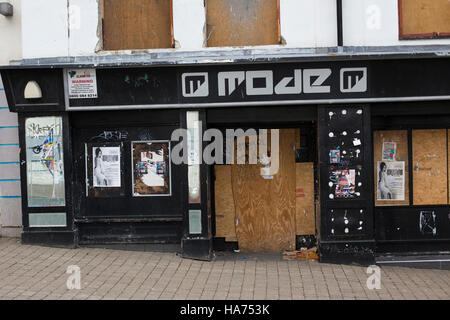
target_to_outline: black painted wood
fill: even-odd
[[[74,188],[74,212],[79,230],[81,243],[115,243],[119,242],[152,243],[179,242],[181,238],[182,223],[184,215],[183,204],[185,195],[183,188],[185,177],[185,165],[175,165],[171,162],[171,182],[172,194],[168,196],[158,196],[136,197],[132,196],[132,164],[131,141],[170,140],[172,132],[180,127],[180,110],[160,111],[146,111],[122,112],[117,111],[81,113],[71,114],[73,144]],[[122,185],[120,192],[100,197],[94,197],[86,194],[86,174],[85,143],[112,144],[121,145],[122,150],[121,159],[121,175]],[[172,149],[175,143],[171,143]]]
[[[1,74],[9,107],[12,112],[35,112],[64,111],[65,107],[63,76],[63,69],[28,69],[2,70]],[[42,92],[42,98],[38,99],[24,99],[24,91],[26,86],[29,81],[36,81],[40,87]]]
[[[329,262],[338,261],[353,261],[357,262],[368,261],[374,258],[373,245],[373,214],[372,149],[370,119],[370,107],[365,105],[342,105],[340,106],[319,106],[319,125],[318,129],[319,143],[320,203],[321,216],[320,235],[320,260]],[[355,181],[354,192],[349,192],[345,197],[339,190],[339,179],[335,177],[344,170],[355,170]],[[330,156],[331,150],[340,150],[340,163],[330,163]],[[360,141],[360,145],[354,145],[355,138]]]
[[[19,131],[20,157],[20,166],[22,206],[22,224],[23,228],[22,239],[23,243],[34,243],[49,244],[58,244],[62,243],[68,246],[77,246],[76,229],[73,221],[72,182],[71,178],[73,173],[72,160],[72,144],[70,132],[70,127],[68,114],[59,112],[34,112],[25,114],[18,113]],[[63,125],[63,145],[64,161],[65,183],[65,206],[53,207],[29,207],[28,204],[27,170],[26,165],[27,161],[26,154],[25,119],[31,117],[44,117],[46,116],[58,116],[62,117]],[[53,213],[66,212],[67,227],[29,227],[29,221],[28,217],[30,213]]]
[[[375,235],[378,252],[430,252],[443,250],[443,243],[450,240],[450,224],[449,205],[419,206],[413,206],[413,191],[414,187],[413,174],[412,143],[412,129],[445,129],[450,127],[449,106],[448,100],[441,102],[426,102],[420,103],[420,108],[425,114],[421,114],[413,104],[408,112],[405,105],[405,114],[386,115],[382,116],[377,112],[373,116],[373,130],[398,130],[402,129],[408,131],[409,183],[410,206],[380,206],[374,208]],[[420,229],[420,212],[434,213],[433,223],[436,229],[436,234],[430,233],[422,233]]]

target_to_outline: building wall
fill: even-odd
[[[399,40],[399,27],[398,0],[343,0],[343,32],[344,46],[391,46],[414,45],[446,45],[450,44],[450,39],[412,40]]]
[[[21,206],[21,199],[19,163],[19,146],[17,114],[9,112],[2,81],[0,76],[0,236],[9,236],[16,237],[20,236],[22,223]],[[0,14],[0,66],[9,65],[12,60],[22,60],[21,16],[21,0],[8,0],[13,6],[14,13],[12,17],[6,17]]]
[[[22,0],[22,24],[23,56],[24,59],[31,58],[67,56],[69,52],[68,31],[68,7],[67,0]]]
[[[62,35],[58,38],[61,43],[68,41],[68,54],[71,56],[80,56],[91,55],[95,53],[97,46],[100,46],[100,38],[101,30],[99,27],[99,4],[97,0],[68,0],[68,23],[62,20],[58,23],[62,28],[66,26],[70,29],[67,38]],[[65,2],[67,1],[55,0],[58,2]]]
[[[68,56],[81,56],[114,53],[101,51],[101,26],[99,22],[99,0],[22,0],[23,28],[23,58],[34,58]],[[388,46],[450,44],[450,39],[416,40],[398,40],[398,0],[343,0],[343,30],[344,46]],[[336,10],[336,0],[311,1],[307,0],[280,0],[280,24],[282,44],[274,47],[296,47],[301,48],[332,47],[337,45]],[[206,25],[204,0],[173,0],[173,21],[175,49],[156,49],[156,51],[191,50],[217,50],[217,48],[205,48],[206,38]],[[131,53],[131,51],[123,51],[122,53]]]
[[[22,50],[21,27],[21,0],[9,0],[8,2],[12,4],[14,8],[14,13],[12,17],[6,17],[0,14],[0,65],[8,65],[11,60],[20,60],[22,57]]]
[[[287,47],[300,47],[304,48],[323,47],[332,47],[337,45],[337,27],[336,0],[330,0],[313,1],[307,0],[280,0],[280,13],[281,35]]]
[[[0,236],[9,236],[16,237],[20,236],[21,228],[22,224],[20,179],[19,162],[19,146],[17,114],[9,112],[2,81],[0,77]]]
[[[181,48],[185,50],[194,50],[202,48],[205,43],[206,22],[205,9],[203,5],[203,0],[173,0],[173,12],[174,36],[176,48]]]

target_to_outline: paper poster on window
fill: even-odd
[[[387,161],[395,161],[396,149],[396,143],[394,142],[383,142],[382,159],[382,160]]]
[[[33,117],[26,119],[25,124],[26,162],[28,207],[35,207],[65,206],[65,192],[64,173],[63,152],[62,117]]]
[[[92,151],[93,153],[92,160],[93,158],[93,184],[94,188],[101,187],[99,188],[104,188],[121,187],[120,147],[94,147]]]
[[[335,186],[334,197],[337,198],[351,198],[355,197],[355,179],[356,173],[354,169],[350,169],[346,170],[336,170],[331,172],[330,181]]]
[[[405,200],[405,161],[378,161],[377,164],[377,200]]]
[[[171,191],[170,180],[170,143],[167,141],[150,141],[146,142],[132,142],[133,164],[133,196],[139,196],[162,195],[170,195]]]
[[[76,99],[97,98],[97,88],[96,69],[72,69],[67,71],[67,76],[69,95],[70,99]]]

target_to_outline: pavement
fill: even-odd
[[[377,275],[367,272],[367,267],[349,265],[323,264],[316,261],[284,261],[279,253],[248,254],[218,253],[215,259],[211,262],[183,259],[175,253],[89,248],[65,249],[21,244],[18,238],[0,238],[0,300],[66,300],[75,299],[101,300],[127,299],[170,300],[302,300],[371,299],[394,300],[417,299],[450,300],[450,270],[409,268],[386,265],[382,265],[379,271],[380,289],[375,288],[369,289],[367,285],[368,277]],[[377,284],[376,280],[371,278],[370,284]],[[77,279],[81,279],[77,290]]]

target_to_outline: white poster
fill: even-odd
[[[377,182],[378,187],[377,194],[377,200],[405,200],[405,161],[377,161]]]
[[[97,88],[96,69],[74,69],[72,70],[67,70],[67,74],[69,95],[70,99],[78,99],[97,98]]]
[[[93,147],[93,187],[121,187],[121,179],[120,156],[120,147]]]

